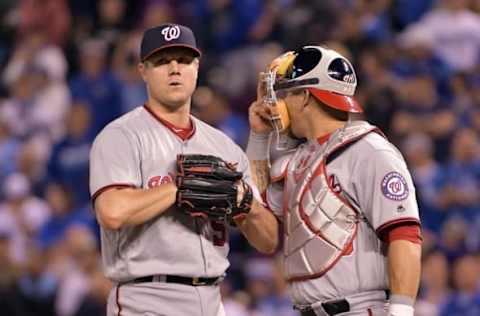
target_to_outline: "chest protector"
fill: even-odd
[[[377,128],[365,122],[354,122],[331,135],[327,143],[323,145],[310,142],[301,145],[290,159],[284,173],[284,182],[283,208],[284,216],[284,245],[285,271],[288,281],[297,281],[320,277],[335,265],[338,260],[351,248],[352,242],[355,237],[360,216],[347,200],[335,192],[335,185],[326,176],[326,161],[332,154],[376,129]]]

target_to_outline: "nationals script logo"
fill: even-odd
[[[147,183],[148,183],[148,188],[153,188],[158,186],[162,184],[169,183],[173,182],[174,176],[173,174],[169,173],[166,175],[155,176],[149,179]]]
[[[181,32],[179,26],[175,25],[176,26],[169,26],[162,29],[161,33],[164,37],[166,41],[170,41],[179,37]]]

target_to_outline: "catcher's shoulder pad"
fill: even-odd
[[[293,158],[294,152],[290,152],[288,153],[283,155],[279,157],[273,162],[271,166],[270,173],[271,182],[273,183],[281,181],[283,181],[286,175],[287,171],[288,165],[292,158]]]

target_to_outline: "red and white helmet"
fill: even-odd
[[[347,112],[358,113],[363,112],[363,109],[353,97],[357,83],[357,79],[352,65],[346,58],[335,51],[321,46],[305,46],[293,52],[288,52],[280,57],[276,65],[278,78],[274,86],[275,91],[303,88],[307,88],[313,96],[325,104],[333,108]]]

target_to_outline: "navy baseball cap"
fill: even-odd
[[[140,58],[142,62],[144,61],[153,54],[163,49],[171,47],[183,47],[191,49],[195,53],[197,57],[201,56],[201,52],[197,47],[195,37],[191,29],[185,26],[177,24],[167,23],[146,30],[143,35],[141,46]]]

